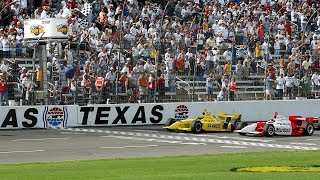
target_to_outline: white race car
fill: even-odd
[[[315,118],[313,117],[309,117],[303,118],[300,116],[289,116],[289,118],[282,116],[277,113],[276,112],[274,117],[268,121],[260,121],[251,123],[245,122],[240,122],[237,126],[235,131],[233,132],[237,132],[241,135],[250,135],[248,134],[263,136],[286,135],[298,136],[307,135],[311,136],[314,132],[314,125]]]

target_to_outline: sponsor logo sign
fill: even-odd
[[[44,27],[40,25],[34,25],[30,27],[30,32],[37,36],[42,33],[44,33]]]
[[[51,127],[49,126],[58,127],[66,127],[67,119],[68,119],[68,115],[67,108],[65,107],[52,107],[50,108],[46,107],[45,109],[43,118],[45,123],[45,127]]]
[[[126,125],[147,124],[158,124],[163,120],[164,107],[161,105],[147,106],[141,105],[143,106],[131,105],[120,105],[118,106],[95,106],[79,107],[79,113],[78,117],[80,121],[81,125]]]
[[[176,120],[180,120],[187,119],[189,115],[188,116],[189,112],[188,107],[184,105],[180,105],[176,107],[175,112],[175,118]]]
[[[68,33],[68,26],[63,24],[62,24],[58,26],[57,26],[56,30],[58,31],[56,32],[59,32],[65,35]]]

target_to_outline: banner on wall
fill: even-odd
[[[77,114],[78,106],[35,106],[23,107],[21,106],[11,107],[5,106],[7,107],[1,107],[0,122],[0,129],[11,129],[34,128],[45,128],[56,127],[60,128],[67,127],[69,119],[77,119]]]
[[[71,31],[68,25],[68,21],[67,19],[59,18],[50,18],[48,19],[35,19],[25,20],[24,23],[24,39],[29,40],[38,40],[41,36],[41,39],[49,39],[47,38],[56,39],[67,39],[71,35]]]
[[[189,111],[188,106],[184,105],[188,103],[178,103],[180,104],[172,103],[166,104],[122,104],[114,105],[116,104],[108,105],[96,105],[79,107],[78,114],[78,122],[70,121],[67,126],[105,126],[128,125],[143,125],[162,124],[166,123],[167,119],[172,118],[179,119],[183,119],[191,117]]]
[[[282,101],[256,101],[216,102],[194,102],[196,103],[188,102],[169,103],[153,104],[115,104],[105,105],[79,106],[78,113],[78,117],[77,122],[73,119],[67,123],[69,127],[84,126],[110,126],[133,125],[152,125],[159,124],[164,125],[169,118],[180,119],[195,118],[201,114],[205,108],[210,112],[215,114],[219,112],[225,112],[230,114],[237,113],[242,114],[242,121],[264,121],[273,118],[275,111],[284,116],[294,115],[307,116],[313,116],[318,117],[320,113],[318,113],[318,108],[320,105],[320,101],[316,100],[294,100],[286,101]]]
[[[11,107],[0,107],[1,111],[0,118],[0,129],[44,128],[59,127],[100,126],[144,125],[164,125],[169,118],[180,119],[195,118],[202,113],[204,108],[215,114],[219,112],[234,113],[242,113],[242,121],[255,121],[268,120],[273,117],[275,111],[284,116],[295,115],[299,115],[304,117],[309,116],[319,117],[319,112],[320,100],[292,100],[288,101],[249,101],[227,102],[198,102],[194,103],[190,102],[166,103],[156,104],[107,104],[103,105],[99,104],[90,106],[31,106],[25,107],[21,106]]]

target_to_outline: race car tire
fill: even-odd
[[[264,128],[264,132],[265,136],[271,137],[274,136],[275,132],[275,127],[271,124],[267,124]]]
[[[303,123],[302,127],[303,125],[303,135],[307,136],[311,136],[314,132],[314,126],[312,124],[308,123]]]
[[[235,129],[236,130],[240,130],[249,124],[246,122],[238,122],[237,124],[236,122]]]
[[[172,118],[169,118],[166,122],[165,126],[171,126],[172,124],[176,122],[176,120]],[[167,128],[166,129],[167,131],[172,132],[175,130]]]
[[[246,136],[246,133],[240,132],[238,132],[239,135]]]
[[[202,123],[199,121],[196,120],[192,122],[191,125],[191,132],[196,133],[201,133],[202,131]]]
[[[230,131],[233,132],[235,130],[238,123],[236,120],[233,119],[230,121],[231,127]]]
[[[175,124],[176,120],[172,118],[169,118],[166,122],[165,126],[171,126],[174,122]]]

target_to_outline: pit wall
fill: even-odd
[[[0,107],[0,129],[46,128],[84,127],[91,126],[112,126],[135,125],[141,125],[164,124],[168,118],[182,119],[189,118],[194,118],[201,114],[204,108],[213,113],[222,112],[231,113],[242,113],[242,121],[251,121],[268,120],[272,118],[275,111],[284,116],[295,115],[299,115],[304,117],[309,116],[319,117],[320,100],[294,100],[284,101],[249,101],[227,102],[198,102],[194,103],[190,102],[147,104],[98,104],[87,106],[81,106],[73,105],[63,106],[59,105],[55,106],[10,106]]]

